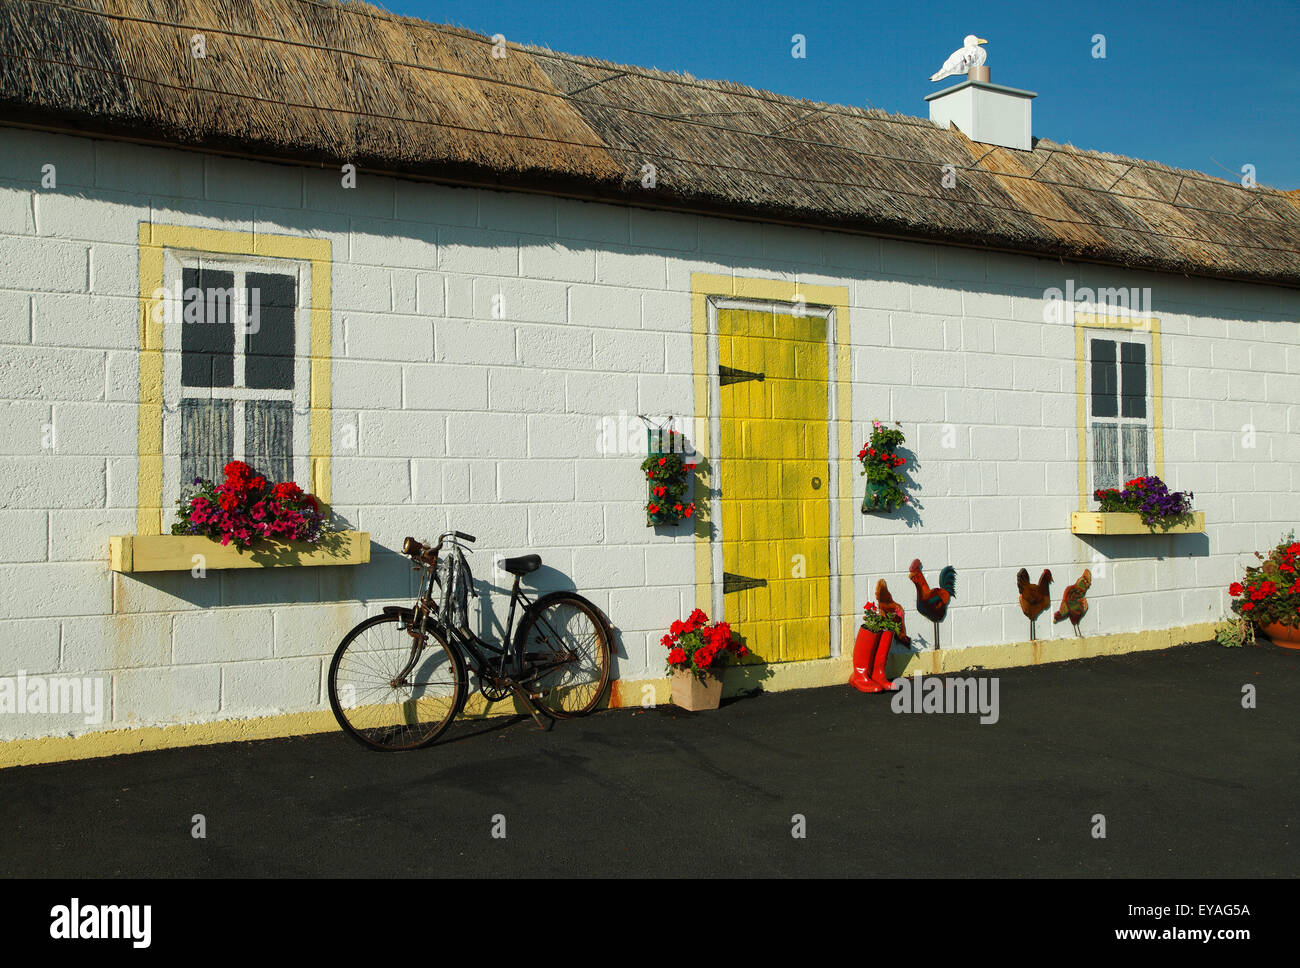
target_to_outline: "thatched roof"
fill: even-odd
[[[0,5],[0,119],[285,160],[355,165],[366,170],[920,239],[943,241],[1201,275],[1300,285],[1300,196],[1039,139],[1031,153],[990,147],[923,119],[794,99],[746,87],[510,45],[505,57],[494,57],[492,39],[466,30],[399,17],[365,4],[301,0],[4,0]],[[657,187],[642,188],[642,164],[656,166]],[[942,188],[940,168],[956,167],[957,187]],[[191,37],[203,33],[207,57],[192,57]]]

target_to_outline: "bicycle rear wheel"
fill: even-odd
[[[524,655],[528,689],[537,705],[555,718],[570,718],[588,714],[597,708],[610,682],[611,670],[611,633],[603,615],[595,605],[575,593],[557,592],[539,598],[525,611],[517,634],[516,649]]]
[[[400,615],[382,615],[366,619],[349,632],[341,642],[330,665],[327,682],[331,709],[343,730],[368,748],[385,751],[413,750],[431,744],[456,717],[467,681],[462,659],[436,631],[426,631],[423,645],[412,663],[415,640],[400,624]]]

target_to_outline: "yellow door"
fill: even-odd
[[[827,373],[828,369],[827,321],[824,317],[783,315],[767,311],[725,309],[718,312],[720,431],[718,462],[720,493],[724,618],[744,639],[758,661],[786,661],[828,657],[830,644],[829,494]]]

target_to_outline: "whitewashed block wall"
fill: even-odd
[[[658,535],[644,526],[639,458],[596,453],[600,418],[641,413],[692,413],[690,274],[728,273],[850,288],[854,442],[865,440],[872,418],[900,419],[919,464],[922,524],[859,514],[861,478],[853,495],[857,607],[885,576],[921,634],[905,569],[918,556],[932,579],[949,562],[958,568],[958,595],[943,633],[945,648],[1024,640],[1026,623],[1016,604],[1014,571],[1053,569],[1057,596],[1085,565],[1094,568],[1090,633],[1173,627],[1221,617],[1238,569],[1300,518],[1300,300],[1296,292],[969,250],[366,176],[346,191],[333,173],[0,128],[0,589],[0,673],[105,675],[110,706],[101,728],[324,709],[323,670],[341,634],[364,615],[411,596],[411,570],[393,551],[406,533],[429,537],[452,526],[479,535],[475,575],[490,579],[492,555],[538,551],[549,568],[543,587],[572,583],[605,609],[620,632],[616,674],[631,679],[662,675],[661,633],[694,605],[692,537]],[[136,529],[137,224],[143,221],[328,238],[333,246],[334,508],[351,526],[372,532],[375,559],[366,567],[119,576],[107,571],[107,537]],[[1042,321],[1044,289],[1078,285],[1149,287],[1162,325],[1166,480],[1194,493],[1209,522],[1205,549],[1166,536],[1107,540],[1104,574],[1092,547],[1068,532],[1077,497],[1074,330]],[[86,730],[79,717],[0,717],[0,739]],[[57,189],[38,186],[45,164],[56,166]],[[1071,634],[1042,618],[1039,636]],[[1244,425],[1256,427],[1255,448],[1242,447]]]

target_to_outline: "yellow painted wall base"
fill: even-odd
[[[339,729],[330,710],[255,718],[101,731],[78,735],[14,740],[0,743],[0,768],[94,758],[153,750],[260,740],[335,731]],[[1216,623],[1200,623],[1174,629],[929,651],[913,655],[892,655],[886,668],[889,676],[948,673],[977,668],[982,670],[1017,667],[1168,648],[1213,639]],[[761,688],[770,692],[845,684],[851,672],[850,656],[828,659],[727,667],[724,673],[723,697]],[[671,679],[615,680],[610,691],[609,708],[661,705],[671,701]],[[475,719],[524,714],[513,700],[487,704],[478,693],[466,703],[465,718]]]

